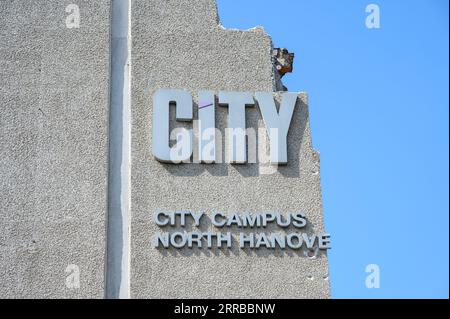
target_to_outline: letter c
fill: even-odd
[[[212,224],[217,227],[223,227],[225,225],[226,221],[225,216],[223,212],[213,212],[212,217]],[[219,215],[223,218],[224,218],[221,222],[217,221],[217,215]]]
[[[168,224],[169,222],[169,218],[168,218],[166,213],[162,212],[159,212],[154,215],[154,219],[155,223],[159,226],[164,226]],[[165,220],[161,220],[160,218],[161,214],[164,218],[165,216]]]
[[[153,104],[152,149],[154,157],[158,160],[164,162],[179,162],[187,160],[192,156],[192,129],[186,130],[189,138],[189,141],[182,146],[186,148],[181,153],[181,155],[176,155],[180,152],[171,152],[171,148],[169,145],[169,139],[170,135],[169,128],[169,109],[170,103],[176,103],[176,119],[179,121],[192,121],[193,117],[193,110],[192,97],[187,91],[178,89],[159,89],[153,96]]]

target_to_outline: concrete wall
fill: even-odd
[[[74,1],[49,0],[41,1],[1,0],[0,5],[0,226],[0,297],[40,298],[47,297],[104,297],[104,269],[107,184],[107,151],[109,76],[109,20],[110,2],[105,0],[79,1],[81,19],[80,28],[67,29],[65,7]],[[77,266],[80,273],[80,289],[68,289],[65,278],[75,274]]]
[[[133,0],[131,10],[131,145],[122,142],[117,148],[131,147],[131,181],[129,223],[124,229],[131,227],[130,243],[122,239],[111,244],[106,259],[106,243],[123,233],[107,227],[107,220],[114,221],[110,207],[118,208],[127,198],[112,202],[110,193],[108,213],[108,187],[112,175],[128,170],[108,173],[109,155],[117,153],[108,146],[116,127],[108,128],[110,107],[111,74],[110,59],[114,62],[110,48],[111,0],[50,0],[44,1],[2,0],[0,7],[0,195],[0,298],[25,297],[100,298],[114,295],[117,287],[126,287],[121,295],[135,298],[190,297],[245,298],[250,297],[329,298],[327,255],[322,252],[311,258],[302,251],[219,249],[157,249],[152,247],[152,237],[158,229],[151,219],[157,210],[250,211],[303,211],[310,222],[307,232],[324,232],[323,227],[318,154],[312,149],[309,125],[307,96],[300,92],[289,134],[289,163],[272,174],[262,174],[266,169],[261,163],[240,165],[161,164],[151,154],[152,128],[152,95],[158,88],[185,88],[195,97],[199,89],[271,92],[281,87],[273,68],[270,37],[260,28],[248,31],[226,30],[220,26],[215,0]],[[66,28],[66,6],[72,3],[79,5],[81,15],[80,28]],[[247,108],[247,127],[263,127],[258,108]],[[227,124],[227,108],[216,107],[216,122],[222,131]],[[80,273],[80,288],[68,286],[66,281],[78,266]],[[127,254],[131,256],[129,265],[113,259]],[[204,224],[199,229],[212,229],[210,225]],[[106,288],[106,276],[111,280]]]
[[[260,175],[260,164],[231,165],[227,164],[200,165],[196,164],[162,164],[154,159],[151,152],[152,112],[152,96],[158,88],[185,88],[195,97],[199,89],[238,91],[274,91],[271,38],[261,28],[249,31],[225,30],[219,26],[215,2],[211,0],[151,1],[135,0],[132,6],[132,151],[131,210],[132,214],[131,233],[131,296],[139,298],[187,298],[273,298],[324,298],[329,296],[329,288],[326,255],[321,253],[315,258],[305,257],[304,253],[261,250],[254,252],[234,248],[230,250],[180,249],[158,249],[150,247],[152,236],[159,230],[152,220],[153,213],[159,210],[225,211],[231,212],[276,210],[285,213],[292,211],[303,211],[311,224],[309,231],[322,232],[323,228],[318,155],[312,149],[308,120],[307,97],[300,93],[289,135],[289,164],[272,175]],[[247,109],[247,127],[258,127],[263,125],[259,111],[256,107]],[[226,124],[227,108],[216,107],[216,123],[223,129]],[[209,229],[210,225],[202,225],[201,230]]]

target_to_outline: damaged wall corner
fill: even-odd
[[[157,161],[147,147],[152,141],[152,95],[161,88],[184,88],[193,96],[195,105],[198,90],[263,92],[284,91],[280,80],[282,75],[292,70],[292,54],[281,49],[275,62],[271,37],[260,28],[247,30],[225,29],[218,22],[215,0],[181,0],[176,3],[158,0],[149,5],[147,0],[134,0],[132,7],[132,29],[133,39],[132,62],[132,107],[131,232],[131,298],[328,298],[330,295],[326,252],[311,256],[306,253],[281,254],[265,249],[251,253],[233,248],[226,251],[219,250],[165,249],[148,248],[149,241],[160,229],[151,219],[152,214],[162,209],[167,211],[186,210],[196,211],[253,212],[271,210],[284,212],[304,211],[312,225],[307,231],[322,231],[324,227],[318,162],[311,144],[307,99],[305,94],[299,93],[288,138],[288,165],[279,168],[269,175],[263,175],[264,167],[261,163],[240,165],[232,165],[224,163],[206,166],[192,163],[177,165]],[[260,128],[264,126],[259,110],[255,107],[246,109],[246,122],[248,127]],[[219,107],[215,109],[216,123],[223,123],[218,128],[222,131],[227,121],[227,108]],[[183,228],[172,227],[170,231],[183,231]],[[282,92],[273,92],[278,101]],[[197,8],[206,8],[213,11],[203,12]],[[282,67],[276,72],[276,63]]]

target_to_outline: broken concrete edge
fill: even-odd
[[[215,5],[215,18],[218,28],[225,31],[232,31],[245,33],[252,32],[262,33],[270,42],[270,47],[268,52],[272,65],[272,73],[273,93],[279,93],[286,92],[287,88],[283,85],[280,73],[277,71],[275,63],[275,57],[273,54],[274,47],[273,40],[271,35],[265,31],[264,27],[260,25],[244,30],[235,28],[227,28],[221,23],[220,16],[218,10],[218,6],[217,1],[214,1]],[[308,115],[309,113],[309,105],[308,96],[307,92],[303,91],[297,92],[298,96],[302,98],[305,104],[308,108]],[[315,149],[311,140],[312,151],[314,155],[318,160],[319,165],[320,163],[320,151]]]
[[[273,92],[283,91],[287,91],[281,80],[281,77],[275,66],[275,58],[272,53],[274,49],[273,41],[271,36],[265,31],[264,27],[259,25],[245,30],[234,28],[226,28],[221,22],[218,7],[217,1],[214,1],[215,7],[215,18],[217,26],[220,30],[228,31],[232,31],[245,33],[250,32],[262,33],[270,42],[270,46],[267,53],[273,66],[272,73]]]
[[[309,118],[309,108],[310,110],[309,103],[309,96],[307,92],[303,91],[298,91],[300,92],[297,92],[298,97],[301,98],[304,103],[308,109],[307,112]],[[319,177],[320,175],[320,150],[317,150],[314,146],[314,144],[312,140],[312,136],[310,137],[311,141],[311,148],[313,155],[316,159],[319,166]]]
[[[324,215],[323,196],[322,184],[321,180],[322,178],[321,171],[321,155],[320,150],[317,150],[314,146],[313,139],[311,133],[310,137],[310,142],[312,155],[317,166],[317,172],[319,177],[320,195],[320,201],[321,205],[323,229],[327,229]],[[302,100],[304,104],[307,109],[308,118],[309,118],[309,96],[307,92],[303,91],[297,92],[298,97]],[[331,284],[329,287],[329,296],[332,296],[331,289]],[[309,126],[311,131],[312,131],[311,125],[311,121],[308,119]],[[328,252],[326,252],[327,257],[328,259]]]

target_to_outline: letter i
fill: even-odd
[[[198,148],[198,157],[200,162],[209,163],[214,163],[215,161],[215,96],[213,91],[199,91],[198,96],[199,99],[198,104],[198,141],[199,139]]]

